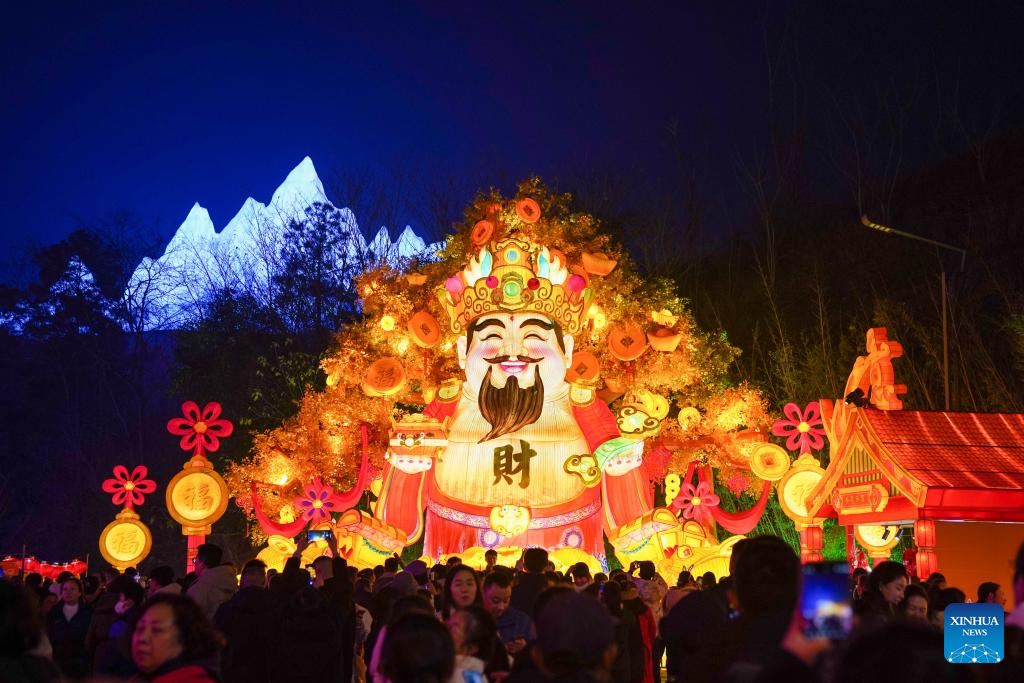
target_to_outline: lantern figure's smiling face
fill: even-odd
[[[470,325],[467,336],[458,340],[459,361],[466,374],[468,385],[478,392],[477,403],[482,416],[492,427],[480,441],[486,441],[516,432],[539,419],[543,410],[545,392],[556,393],[565,385],[565,375],[572,358],[573,338],[562,334],[558,326],[549,318],[532,313],[524,314],[496,313],[482,316]]]
[[[557,325],[549,318],[533,313],[517,314],[497,313],[484,316],[472,323],[467,336],[458,340],[459,360],[470,386],[479,390],[487,377],[494,388],[503,389],[510,378],[515,378],[519,387],[524,389],[533,387],[540,376],[541,383],[549,392],[561,386],[565,380],[566,370],[570,366],[574,341],[572,335],[563,335]]]

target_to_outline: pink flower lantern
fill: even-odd
[[[719,497],[711,491],[711,485],[706,481],[702,481],[695,487],[689,482],[682,485],[680,492],[672,502],[672,507],[682,511],[684,519],[692,519],[702,524],[709,523],[712,519],[712,513],[711,508],[718,506],[720,501]]]
[[[222,408],[218,402],[209,402],[201,411],[194,401],[186,401],[182,405],[183,418],[172,418],[167,424],[168,431],[172,434],[181,436],[180,446],[183,451],[194,451],[195,456],[203,456],[204,452],[216,452],[219,448],[219,439],[230,436],[233,431],[233,424],[225,419],[219,419]]]
[[[822,421],[819,402],[811,402],[801,411],[798,405],[791,402],[786,405],[783,410],[786,417],[775,422],[772,428],[772,433],[776,436],[786,438],[786,448],[791,451],[799,450],[802,455],[823,448],[825,443],[824,439],[825,433]]]
[[[142,465],[135,467],[130,474],[124,465],[118,465],[113,468],[114,477],[103,482],[101,490],[113,494],[112,501],[115,505],[124,505],[126,509],[134,509],[135,506],[143,504],[145,494],[153,493],[156,489],[156,482],[146,478],[149,469]]]

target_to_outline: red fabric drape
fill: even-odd
[[[369,483],[370,469],[368,459],[369,442],[368,427],[367,423],[361,423],[360,428],[362,451],[360,470],[357,481],[349,491],[343,494],[334,494],[332,498],[336,505],[336,509],[342,512],[357,505]]]
[[[263,511],[261,507],[259,495],[255,483],[251,488],[251,494],[254,512],[263,531],[268,535],[277,535],[289,538],[294,538],[306,525],[307,521],[301,516],[291,523],[285,524],[276,523],[267,516]]]
[[[711,508],[711,512],[716,522],[732,534],[746,534],[755,528],[761,519],[767,503],[771,489],[771,482],[764,480],[761,494],[757,503],[747,510],[730,513],[717,506]],[[709,468],[703,467],[698,470],[698,481],[707,481],[713,484],[713,477]]]

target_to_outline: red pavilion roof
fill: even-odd
[[[981,489],[1024,489],[1024,414],[1017,414],[868,410],[865,415],[881,441],[896,460],[914,477],[929,487]]]

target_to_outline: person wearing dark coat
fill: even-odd
[[[667,672],[671,679],[700,682],[715,680],[723,665],[721,658],[714,655],[721,655],[720,639],[726,634],[727,614],[708,592],[692,591],[676,603],[661,620],[659,632],[666,648]]]
[[[610,582],[605,585],[601,593],[600,599],[612,617],[616,644],[618,651],[612,667],[611,676],[614,683],[640,683],[643,679],[643,664],[645,660],[639,623],[633,611],[623,606],[620,585],[616,582]]]
[[[111,625],[106,639],[97,647],[93,657],[93,673],[97,675],[106,675],[123,678],[127,678],[138,672],[131,658],[131,638],[135,623],[141,615],[145,590],[133,581],[129,580],[124,582],[115,582],[115,589],[121,590],[115,609],[119,619]]]
[[[116,606],[120,599],[120,595],[127,589],[126,585],[138,585],[125,575],[115,574],[92,604],[92,618],[85,641],[85,645],[90,657],[94,659],[97,651],[109,638],[110,627],[121,618],[116,610]]]
[[[510,602],[510,606],[528,615],[531,620],[535,620],[535,603],[537,598],[548,586],[548,581],[544,571],[548,561],[548,555],[546,550],[542,548],[529,548],[524,552],[523,561],[523,571],[518,575],[516,584],[513,588]]]
[[[222,674],[226,683],[270,682],[270,659],[274,651],[274,623],[278,602],[265,586],[266,580],[266,565],[258,560],[251,560],[243,567],[240,588],[230,599],[219,607],[213,620],[227,639],[227,646],[222,657]]]
[[[297,683],[316,683],[341,680],[342,658],[342,633],[325,600],[317,589],[307,585],[291,594],[281,611],[277,621],[273,640],[275,652],[288,655],[271,657],[270,670],[270,680]]]
[[[57,683],[60,679],[60,673],[56,665],[49,659],[33,653],[43,640],[43,622],[38,610],[38,603],[35,594],[27,588],[0,580],[0,683]]]
[[[78,579],[71,578],[61,583],[61,601],[51,609],[47,616],[47,632],[53,651],[53,659],[66,677],[73,679],[84,679],[90,673],[90,659],[86,649],[85,643],[92,617],[92,610],[82,599],[82,586]]]

